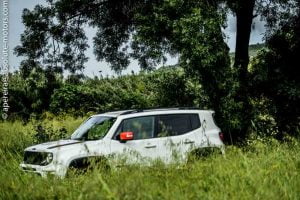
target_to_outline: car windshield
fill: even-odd
[[[117,119],[113,117],[101,116],[95,116],[93,117],[92,117],[87,120],[72,134],[71,139],[78,140],[97,140],[103,138],[107,133],[115,121]]]

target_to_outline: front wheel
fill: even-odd
[[[110,167],[106,158],[104,157],[86,157],[84,158],[79,158],[72,161],[69,166],[67,173],[68,176],[73,175],[81,175],[86,173],[90,171],[97,170],[104,171],[106,172],[110,170]]]

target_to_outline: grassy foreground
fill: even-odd
[[[91,171],[84,175],[72,176],[63,180],[53,177],[45,179],[34,175],[21,172],[18,166],[22,159],[22,152],[23,148],[35,142],[34,122],[24,125],[20,122],[8,123],[0,123],[0,199],[125,199],[300,199],[300,146],[298,141],[287,143],[279,143],[275,141],[264,143],[256,141],[246,148],[228,147],[226,151],[226,156],[216,155],[193,163],[168,166],[160,164],[154,164],[150,167],[144,167],[136,165],[123,167],[118,169],[112,169],[108,171],[98,170]],[[65,127],[69,134],[82,120],[65,119],[48,121],[46,127],[52,127],[54,135],[59,127]]]

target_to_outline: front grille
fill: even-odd
[[[40,165],[46,165],[47,163],[45,162],[47,155],[47,153],[41,152],[37,152],[25,151],[24,154],[24,162],[25,164]]]

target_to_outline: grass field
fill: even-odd
[[[243,148],[227,147],[226,156],[216,155],[192,163],[167,166],[157,163],[149,167],[133,165],[111,170],[96,169],[83,175],[71,176],[64,179],[59,179],[55,177],[42,178],[35,175],[24,173],[20,170],[18,165],[22,160],[22,152],[25,147],[34,143],[36,122],[32,122],[25,125],[20,122],[6,122],[0,124],[0,199],[108,199],[300,199],[300,146],[298,141],[293,140],[288,143],[280,143],[276,141],[269,141],[264,143],[257,141],[252,142],[249,146]],[[64,118],[66,119],[49,120],[43,123],[43,127],[48,127],[47,131],[55,135],[61,127],[65,127],[68,134],[84,119],[78,119]]]

